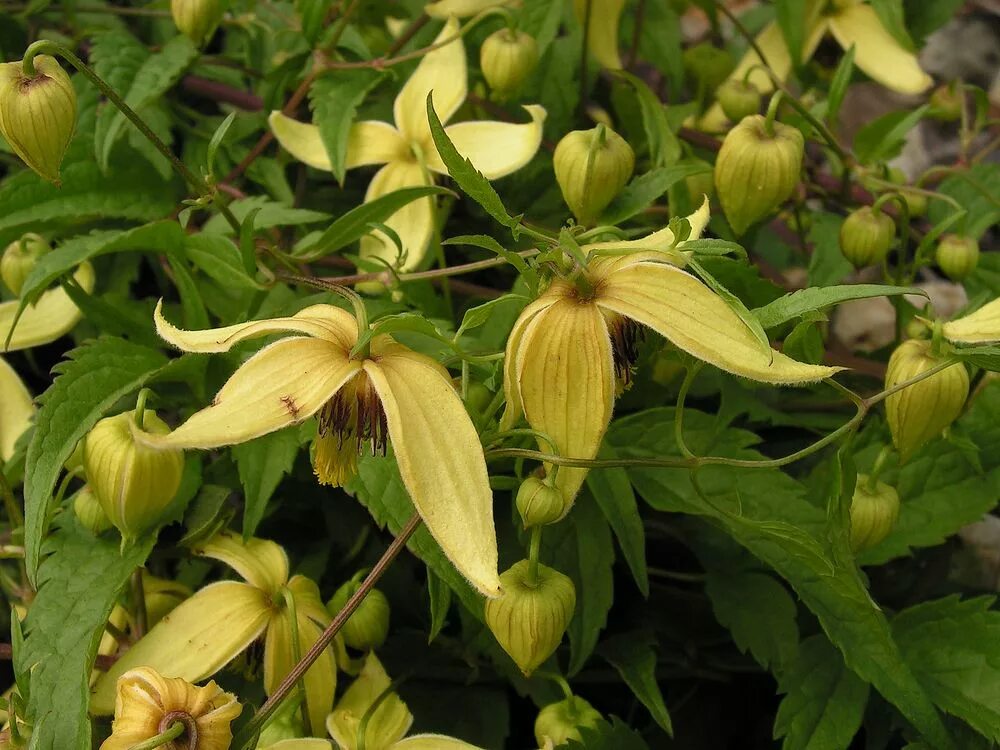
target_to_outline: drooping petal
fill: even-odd
[[[819,381],[834,374],[844,368],[818,366],[798,362],[780,353],[763,347],[731,308],[717,295],[693,276],[675,267],[664,264],[641,262],[617,270],[605,278],[597,300],[601,307],[626,316],[655,330],[682,350],[725,371],[765,383],[795,385]]]
[[[557,301],[558,295],[543,295],[526,306],[516,321],[507,340],[504,361],[504,373],[505,409],[500,421],[499,428],[503,431],[511,429],[521,417],[523,413],[520,394],[520,388],[516,376],[521,343],[528,326],[537,315]]]
[[[531,427],[549,436],[555,443],[555,452],[564,457],[590,459],[595,457],[611,417],[615,390],[614,362],[611,343],[605,319],[597,305],[563,297],[535,317],[523,335],[517,365],[517,375],[524,414]],[[556,483],[569,501],[574,498],[587,474],[587,469],[562,466],[557,470]],[[539,449],[547,453],[554,451],[546,441],[538,439]],[[567,502],[565,511],[569,510],[571,503]]]
[[[15,371],[4,359],[0,357],[0,462],[5,462],[10,459],[14,452],[16,441],[29,426],[35,410],[31,395]]]
[[[194,546],[191,550],[193,554],[218,560],[227,564],[237,572],[249,583],[271,595],[287,582],[289,573],[289,565],[287,555],[281,546],[270,540],[254,538],[244,542],[241,535],[225,530],[202,544]]]
[[[587,43],[589,51],[602,67],[612,70],[619,70],[623,67],[618,50],[619,22],[621,13],[624,6],[624,0],[574,0],[574,12],[582,28],[586,23],[587,33]],[[589,21],[587,18],[589,4]]]
[[[450,380],[443,378],[437,367],[413,358],[389,355],[376,362],[365,362],[365,371],[371,379],[384,408],[390,438],[403,481],[416,508],[431,534],[457,569],[485,596],[496,596],[500,590],[497,543],[493,515],[493,499],[479,436]]]
[[[196,413],[174,431],[164,435],[137,432],[137,438],[147,445],[165,448],[210,448],[241,443],[302,421],[314,415],[343,385],[360,371],[360,363],[349,359],[341,346],[325,340],[297,337],[278,341],[265,347],[241,366],[215,396],[211,405]]]
[[[30,348],[52,342],[69,332],[81,318],[82,314],[65,290],[60,287],[43,292],[35,304],[26,307],[18,319],[17,312],[20,302],[16,300],[0,303],[0,352],[8,352]],[[85,292],[92,292],[94,285],[94,271],[90,263],[82,263],[75,272],[74,279]],[[9,345],[5,344],[13,326],[13,333]]]
[[[874,8],[866,4],[856,4],[849,6],[829,17],[829,25],[831,33],[845,50],[851,46],[855,46],[854,63],[867,75],[887,88],[906,94],[920,94],[933,85],[933,79],[921,69],[916,55],[902,47],[883,26]]]
[[[460,26],[456,18],[449,18],[433,44],[444,44],[425,55],[394,101],[394,116],[395,124],[406,140],[412,143],[431,144],[426,101],[428,94],[433,91],[433,106],[442,123],[447,123],[465,100],[467,93],[467,63],[464,43],[459,35]]]
[[[679,243],[674,248],[675,236],[669,226],[636,240],[610,241],[586,244],[581,249],[588,254],[595,254],[601,251],[612,251],[623,254],[623,260],[627,265],[639,259],[662,259],[657,254],[665,253],[672,248],[677,251],[682,250],[684,243]],[[708,223],[710,216],[710,205],[707,195],[698,209],[686,217],[690,227],[690,234],[687,241],[700,239]]]
[[[406,258],[397,265],[400,252],[393,240],[379,230],[362,238],[360,246],[360,257],[370,259],[379,258],[402,271],[409,271],[419,266],[425,256],[433,234],[434,222],[434,203],[432,198],[424,197],[411,202],[390,216],[384,223],[398,234]],[[432,183],[430,177],[420,165],[412,161],[407,162],[397,161],[386,165],[375,176],[369,186],[365,199],[369,201],[405,187],[428,185]]]
[[[942,331],[945,338],[956,343],[977,344],[1000,342],[1000,298],[987,304],[969,315],[943,324]]]
[[[348,137],[347,155],[345,165],[347,169],[367,165],[382,164],[401,157],[407,153],[407,145],[398,131],[390,124],[378,121],[361,121],[352,124]],[[281,146],[296,159],[312,167],[326,171],[332,171],[331,163],[317,126],[295,120],[278,111],[273,111],[268,119],[272,131]]]
[[[482,750],[484,749],[449,736],[433,734],[422,734],[409,737],[393,745],[391,750]]]
[[[157,332],[164,340],[183,351],[202,353],[219,353],[227,351],[240,342],[274,333],[295,332],[337,343],[349,351],[357,339],[357,325],[352,315],[345,310],[332,305],[320,304],[305,308],[293,316],[252,321],[219,328],[194,331],[183,330],[174,326],[162,316],[162,298],[158,303],[154,312],[154,320]]]
[[[425,13],[433,18],[446,19],[452,16],[459,18],[470,17],[490,8],[515,5],[516,0],[440,0],[427,4],[424,9]]]
[[[111,713],[114,707],[115,688],[118,678],[128,670],[141,666],[152,667],[165,677],[178,677],[194,682],[214,674],[260,636],[272,614],[271,598],[258,588],[241,582],[223,581],[206,586],[167,615],[141,639],[124,653],[96,683],[90,705],[91,712],[98,715]]]
[[[524,109],[531,115],[531,122],[522,124],[493,121],[471,121],[448,126],[446,132],[460,154],[470,160],[475,168],[488,179],[498,179],[520,169],[530,162],[540,146],[542,137],[542,127],[546,117],[546,110],[538,105],[526,105]],[[427,160],[428,168],[442,174],[448,173],[435,148],[430,148]]]
[[[391,685],[391,680],[373,652],[369,652],[366,656],[360,673],[338,701],[332,713],[327,717],[326,728],[341,750],[357,750],[361,722],[372,706]],[[413,722],[413,717],[406,705],[396,693],[392,692],[384,698],[369,719],[365,733],[365,747],[373,750],[390,747],[403,738]]]

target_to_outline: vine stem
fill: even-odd
[[[327,648],[370,591],[403,549],[410,538],[420,525],[421,520],[418,514],[413,514],[377,562],[356,591],[334,618],[309,650],[286,676],[241,732],[238,741],[234,741],[233,746],[245,750],[250,750],[256,735],[270,716],[274,713],[305,673]]]
[[[185,724],[179,721],[174,723],[165,731],[157,735],[139,743],[131,746],[129,750],[155,750],[168,744],[182,735],[185,729]]]

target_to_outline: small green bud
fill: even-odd
[[[516,505],[525,528],[550,524],[562,518],[568,505],[562,492],[557,488],[546,483],[538,477],[530,476],[521,484],[516,497]]]
[[[69,77],[55,58],[47,55],[37,55],[32,59],[35,75],[25,75],[21,61],[0,64],[0,133],[14,152],[32,169],[46,180],[59,184],[60,166],[75,129],[77,110],[76,94]]]
[[[683,52],[682,58],[685,71],[688,77],[696,82],[700,92],[707,96],[711,95],[726,79],[735,67],[735,60],[729,52],[705,42],[690,47]]]
[[[631,177],[634,166],[634,152],[627,142],[614,131],[602,124],[590,130],[570,132],[560,140],[554,152],[553,165],[556,177],[566,203],[581,224],[591,225],[618,194]]]
[[[714,172],[716,189],[725,214],[736,234],[741,235],[753,224],[769,215],[791,196],[798,181],[804,152],[804,141],[802,135],[796,128],[773,121],[773,132],[769,133],[765,116],[752,115],[745,118],[726,135],[717,159]]]
[[[596,728],[603,717],[589,702],[577,696],[570,696],[561,701],[545,706],[537,716],[534,727],[535,737],[539,747],[544,747],[547,741],[551,741],[553,746],[557,747],[572,741],[583,743],[580,728]]]
[[[497,94],[504,97],[517,91],[536,67],[538,62],[538,48],[536,40],[525,32],[504,28],[493,33],[484,40],[480,50],[480,66],[484,77],[492,90]]]
[[[898,189],[907,205],[908,211],[910,218],[919,218],[925,215],[927,211],[927,197],[923,194],[909,187],[906,175],[901,169],[894,167],[889,169],[888,174],[889,181],[899,185]]]
[[[980,253],[979,244],[974,238],[953,234],[945,234],[940,240],[936,250],[936,262],[947,277],[954,281],[961,281],[974,271],[978,263]]]
[[[758,89],[749,81],[733,80],[728,80],[719,86],[716,92],[716,99],[726,117],[733,122],[738,122],[748,116],[758,114],[761,106],[761,95]]]
[[[172,16],[177,29],[190,38],[196,45],[201,46],[207,42],[221,21],[228,4],[227,0],[171,0],[170,7]]]
[[[895,223],[890,216],[869,206],[864,206],[850,213],[841,226],[839,237],[841,249],[845,257],[857,268],[879,264],[886,258],[895,236]]]
[[[890,533],[898,518],[900,506],[899,496],[895,488],[880,481],[876,482],[874,488],[869,487],[869,476],[859,474],[850,509],[850,541],[853,551],[859,552],[874,546],[880,542]]]
[[[180,582],[156,577],[144,570],[142,575],[143,589],[147,618],[147,625],[150,629],[192,594],[191,589]]]
[[[94,494],[89,485],[85,485],[77,494],[73,503],[74,513],[81,525],[92,533],[98,535],[111,528],[112,524]]]
[[[372,588],[368,593],[340,631],[346,644],[352,648],[362,651],[370,651],[382,646],[388,635],[390,623],[390,607],[387,597],[378,589]],[[332,616],[336,616],[361,586],[360,581],[351,580],[341,586],[327,604],[327,609]]]
[[[51,248],[47,241],[39,235],[32,233],[28,233],[8,245],[0,258],[0,278],[10,291],[17,295],[20,294],[24,282],[40,257]]]
[[[557,571],[538,563],[536,576],[532,580],[529,560],[522,560],[500,575],[502,594],[497,598],[487,600],[485,607],[485,622],[501,646],[526,676],[547,660],[559,645],[571,619],[576,603],[575,588],[572,579]]]
[[[927,113],[928,117],[944,122],[952,122],[961,119],[964,103],[964,99],[959,89],[954,83],[942,84],[933,91],[928,101],[929,107]]]

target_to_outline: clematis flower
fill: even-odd
[[[198,687],[182,679],[162,677],[155,669],[143,667],[122,674],[115,688],[116,696],[112,735],[102,743],[100,750],[127,750],[166,731],[177,722],[184,724],[184,731],[179,737],[161,746],[162,750],[228,750],[232,741],[231,722],[240,715],[242,708],[235,695],[225,692],[212,681],[203,687]]]
[[[433,173],[448,174],[432,140],[426,113],[426,97],[432,91],[436,111],[444,124],[457,112],[467,96],[467,57],[457,21],[451,17],[434,43],[455,40],[426,54],[394,101],[394,125],[379,121],[360,121],[351,126],[347,149],[347,168],[384,164],[371,181],[364,199],[369,201],[406,187],[433,184]],[[525,106],[532,120],[524,125],[484,120],[450,125],[446,130],[459,152],[490,180],[500,178],[525,166],[535,154],[541,142],[545,109],[536,105]],[[406,257],[397,267],[403,272],[419,266],[427,251],[434,228],[434,202],[428,197],[419,199],[403,207],[384,222],[399,236]],[[272,131],[279,142],[293,157],[317,169],[332,170],[331,163],[316,126],[295,121],[277,111],[268,118]],[[360,252],[361,258],[379,258],[395,266],[399,249],[384,233],[376,232],[362,238]]]
[[[117,660],[111,669],[98,679],[92,696],[91,711],[97,714],[110,712],[118,680],[130,669],[148,666],[167,676],[195,682],[214,674],[263,635],[264,639],[264,690],[269,695],[296,664],[292,627],[296,627],[300,656],[310,649],[330,621],[315,583],[300,574],[290,577],[286,552],[272,540],[252,539],[245,543],[238,535],[224,532],[192,551],[199,555],[224,562],[241,575],[245,581],[221,581],[208,585],[177,606]],[[332,705],[336,682],[336,659],[329,648],[304,675],[307,712],[312,726],[321,727]],[[295,621],[289,601],[294,605]]]
[[[164,320],[158,304],[155,314],[156,330],[168,342],[187,352],[222,353],[244,340],[278,332],[305,334],[272,343],[245,362],[215,396],[212,405],[195,414],[169,435],[141,434],[150,445],[166,448],[211,448],[244,442],[318,415],[314,467],[320,482],[339,486],[355,475],[358,456],[365,447],[384,453],[387,440],[392,444],[402,480],[426,526],[453,564],[483,595],[492,596],[499,592],[496,537],[492,511],[492,496],[479,436],[445,369],[429,357],[416,353],[385,335],[373,337],[367,354],[350,355],[359,335],[357,320],[345,310],[331,305],[314,305],[291,317],[254,321],[206,331],[181,331]]]
[[[69,332],[83,315],[63,288],[59,287],[44,292],[35,304],[26,307],[19,319],[15,318],[21,300],[13,300],[0,303],[0,352],[9,352],[27,349],[52,342]],[[12,367],[0,356],[0,461],[8,461],[13,454],[16,441],[29,425],[35,409],[29,392]],[[85,291],[90,292],[94,285],[94,272],[90,263],[84,263],[75,271],[74,278]]]
[[[674,264],[683,261],[683,245],[673,248],[675,238],[669,227],[639,240],[590,244],[581,249],[590,256],[586,268],[581,271],[582,282],[557,277],[541,295],[524,309],[508,338],[504,364],[504,386],[507,403],[499,428],[510,429],[523,415],[531,427],[554,440],[555,453],[565,457],[594,459],[611,418],[617,386],[628,383],[642,326],[651,328],[684,352],[725,371],[764,383],[791,385],[819,381],[840,369],[801,363],[763,345],[724,300],[695,277]],[[557,472],[556,484],[570,501],[581,487],[588,470],[562,466]],[[692,239],[699,237],[708,221],[708,203],[689,218]],[[540,450],[551,451],[548,441],[539,439]],[[601,251],[615,251],[615,255],[601,255]]]

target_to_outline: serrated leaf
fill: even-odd
[[[352,354],[358,352],[376,336],[398,332],[414,332],[423,334],[436,340],[445,340],[449,338],[443,334],[433,322],[423,315],[416,313],[405,312],[397,314],[384,316],[373,323],[368,330],[362,332],[352,350]]]
[[[854,151],[860,163],[868,164],[893,158],[899,154],[908,133],[925,116],[928,106],[924,105],[912,111],[901,111],[893,112],[878,118],[862,127],[854,138]]]
[[[870,284],[855,284],[820,287],[812,287],[795,291],[785,295],[763,307],[756,308],[751,312],[765,329],[772,328],[812,312],[818,311],[847,301],[882,296],[895,296],[907,294],[927,297],[927,293],[920,288]]]
[[[37,583],[42,540],[46,531],[49,500],[63,465],[72,453],[79,441],[102,416],[122,397],[138,389],[168,361],[160,351],[119,339],[106,337],[89,342],[67,354],[67,360],[54,368],[58,374],[52,386],[40,397],[41,407],[37,415],[33,435],[27,450],[25,470],[25,563],[29,578],[33,583]]]
[[[246,541],[255,534],[258,525],[264,516],[267,504],[283,477],[291,470],[299,450],[298,428],[293,427],[274,432],[251,441],[233,446],[232,450],[244,491],[243,537]]]
[[[339,183],[343,183],[346,171],[346,159],[349,133],[354,120],[357,108],[364,100],[368,93],[386,77],[386,73],[368,68],[339,71],[334,75],[321,76],[315,80],[309,90],[310,104],[319,133],[330,160],[332,171]]]
[[[265,287],[254,279],[247,275],[239,250],[230,239],[222,235],[201,233],[185,237],[185,255],[199,268],[225,288],[237,288],[259,290]]]
[[[254,225],[257,230],[276,227],[293,226],[322,222],[329,219],[329,215],[318,211],[296,208],[281,202],[271,200],[266,196],[254,196],[234,201],[228,207],[238,222],[242,223],[252,211],[256,211]],[[234,234],[233,228],[221,214],[215,214],[202,228],[203,233]]]
[[[612,717],[612,722],[602,720],[594,727],[580,727],[581,740],[572,739],[559,746],[565,750],[648,750],[648,746],[638,733],[616,717]]]
[[[704,173],[709,169],[704,162],[697,163],[681,163],[654,169],[632,180],[605,210],[599,221],[600,224],[616,225],[638,214],[667,192],[674,185],[690,176]]]
[[[739,258],[747,259],[747,252],[740,244],[731,241],[709,238],[693,240],[685,240],[681,249],[685,252],[690,252],[697,256],[708,257],[715,257],[733,255]]]
[[[673,735],[672,722],[656,678],[656,639],[652,634],[642,632],[622,634],[602,643],[598,650],[599,654],[612,664],[635,695],[650,712],[657,724],[669,735]]]

